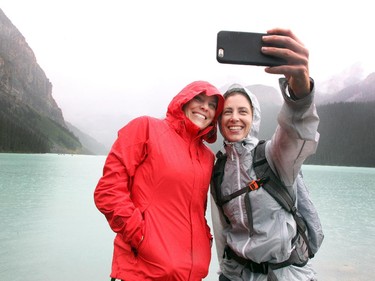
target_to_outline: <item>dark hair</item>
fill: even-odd
[[[253,107],[252,102],[248,94],[244,88],[234,87],[236,88],[232,88],[226,91],[223,96],[225,100],[226,99],[229,97],[233,96],[237,94],[239,94],[246,98],[248,101],[252,109]]]

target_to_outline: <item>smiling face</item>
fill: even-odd
[[[221,132],[223,136],[227,141],[234,142],[240,141],[244,139],[248,135],[252,125],[253,116],[252,107],[248,99],[240,93],[233,93],[225,99],[224,108],[222,113],[220,122]]]
[[[196,125],[202,130],[211,124],[215,116],[217,105],[217,97],[213,96],[208,96],[203,93],[194,97],[194,98],[184,105],[183,110],[186,116]]]

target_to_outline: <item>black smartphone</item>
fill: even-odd
[[[216,56],[219,63],[248,65],[267,66],[277,66],[286,64],[285,60],[277,57],[266,55],[261,52],[261,47],[268,45],[262,42],[262,36],[268,35],[264,33],[244,32],[234,31],[219,31],[217,35],[217,41]]]

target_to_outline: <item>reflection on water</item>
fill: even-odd
[[[94,206],[93,191],[100,176],[105,159],[104,156],[63,155],[47,154],[43,155],[21,154],[0,154],[0,273],[0,280],[27,281],[52,280],[56,281],[85,280],[96,281],[109,280],[112,252],[113,234],[104,218]],[[340,167],[304,166],[305,179],[309,186],[312,197],[320,213],[326,237],[321,248],[313,262],[318,273],[319,280],[329,281],[372,280],[375,276],[370,269],[375,252],[373,245],[375,230],[375,169]],[[205,280],[217,280],[215,271],[219,270],[214,247],[210,275]]]

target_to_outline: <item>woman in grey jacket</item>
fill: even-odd
[[[287,261],[294,247],[292,240],[296,236],[297,228],[296,223],[292,215],[283,209],[262,187],[247,194],[243,194],[232,199],[220,208],[212,201],[212,217],[215,241],[220,264],[221,274],[219,280],[244,281],[284,280],[293,281],[315,280],[315,273],[309,262],[301,267],[290,265],[275,269],[270,269],[265,273],[258,269],[252,269],[247,261],[262,265],[266,263],[277,264]],[[263,53],[280,57],[288,61],[287,65],[265,68],[266,73],[283,74],[286,78],[280,78],[280,88],[284,99],[284,103],[278,117],[278,126],[271,140],[267,142],[265,150],[267,160],[272,169],[281,180],[287,189],[296,191],[296,178],[305,159],[315,152],[318,143],[319,135],[317,129],[319,121],[313,101],[314,84],[309,76],[308,61],[308,51],[298,39],[290,30],[274,29],[267,32],[272,35],[263,40],[281,47],[279,48],[262,48]],[[227,156],[221,188],[221,194],[227,196],[243,188],[248,182],[257,179],[253,165],[254,149],[259,142],[258,137],[260,122],[260,108],[256,97],[247,89],[239,85],[231,85],[224,95],[225,103],[220,122],[220,130],[225,140],[224,144],[225,152]],[[253,221],[253,234],[249,234],[249,229],[248,215],[246,211],[245,196],[250,198]]]

